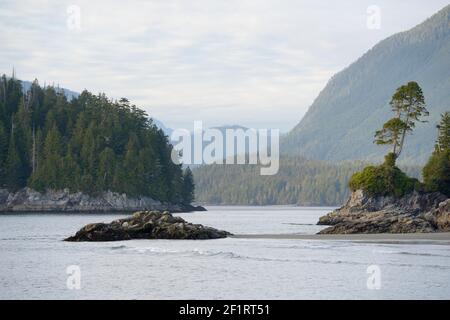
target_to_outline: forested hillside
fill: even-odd
[[[36,190],[68,188],[72,191],[82,191],[91,195],[108,190],[127,194],[131,196],[150,196],[158,200],[177,203],[190,203],[193,196],[193,185],[190,171],[183,172],[180,165],[173,164],[170,158],[172,147],[164,133],[154,125],[145,112],[133,105],[128,100],[112,101],[102,94],[94,95],[86,90],[69,101],[63,92],[53,87],[41,87],[35,80],[26,92],[19,80],[3,76],[0,80],[0,187],[13,191],[28,186]]]
[[[402,163],[424,164],[433,149],[435,136],[432,127],[437,124],[441,113],[450,110],[450,4],[423,23],[405,32],[398,33],[380,42],[351,65],[331,78],[326,86],[316,99],[298,125],[281,142],[282,152],[294,155],[303,155],[309,158],[323,160],[382,160],[383,150],[369,142],[373,140],[373,134],[384,122],[390,112],[389,101],[393,91],[401,85],[413,80],[419,84],[423,90],[426,105],[430,113],[428,120],[430,124],[418,124],[412,136],[408,137],[409,142],[398,161]]]
[[[358,161],[333,164],[323,161],[308,160],[300,157],[281,157],[280,162],[280,168],[278,174],[271,176],[261,176],[259,166],[255,165],[212,165],[202,166],[193,170],[196,187],[196,200],[201,203],[213,204],[254,205],[283,205],[288,204],[337,206],[343,204],[349,194],[348,181],[352,174],[362,169],[367,164]],[[419,167],[412,166],[402,168],[409,174],[417,177],[420,171]]]

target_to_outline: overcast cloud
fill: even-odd
[[[448,0],[385,0],[381,1],[351,0],[338,1],[264,0],[202,0],[104,1],[0,0],[0,72],[9,74],[14,67],[19,78],[26,80],[38,78],[41,83],[53,83],[79,92],[85,88],[96,93],[103,92],[114,98],[126,97],[172,128],[193,126],[193,120],[203,120],[206,125],[238,124],[255,127],[279,128],[284,132],[296,124],[331,76],[355,60],[379,41],[392,34],[411,28],[448,4]],[[377,5],[381,10],[381,29],[367,29],[367,7]],[[67,8],[80,8],[80,30],[73,23],[74,11]]]

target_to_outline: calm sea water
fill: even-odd
[[[313,240],[243,239],[231,238],[205,241],[163,240],[140,240],[98,243],[69,243],[61,241],[87,223],[114,220],[121,215],[77,214],[2,214],[0,218],[0,299],[255,299],[376,299],[387,298],[410,299],[450,299],[450,247],[438,244],[392,244]],[[321,227],[315,225],[319,217],[330,210],[325,208],[272,207],[210,207],[208,212],[181,214],[186,220],[227,230],[236,234],[263,234],[316,233]],[[67,268],[73,265],[80,269],[80,290],[67,287]],[[374,275],[368,274],[368,269],[377,271]]]

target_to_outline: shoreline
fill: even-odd
[[[438,232],[434,233],[414,233],[392,234],[385,233],[379,234],[237,234],[230,236],[230,238],[243,239],[263,239],[286,240],[319,240],[346,241],[363,242],[386,243],[405,243],[412,244],[410,243],[424,244],[428,243],[437,244],[445,244],[450,245],[450,232]]]
[[[72,192],[68,189],[53,190],[49,189],[43,192],[36,191],[30,188],[26,187],[15,192],[11,192],[5,189],[0,189],[0,212],[13,213],[21,212],[26,213],[34,212],[39,213],[45,212],[58,213],[108,213],[115,212],[119,213],[128,212],[134,212],[146,210],[157,211],[169,211],[173,213],[181,213],[197,211],[207,211],[204,207],[192,204],[166,202],[162,202],[147,196],[141,196],[131,197],[124,193],[120,193],[107,191],[95,196],[79,192]]]

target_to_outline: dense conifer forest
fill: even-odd
[[[352,174],[364,168],[368,163],[360,161],[347,161],[336,163],[331,163],[326,161],[310,160],[305,158],[282,155],[280,159],[280,168],[278,174],[271,176],[261,176],[259,165],[224,165],[216,164],[198,167],[193,170],[196,187],[196,199],[199,203],[238,205],[284,205],[288,204],[305,205],[316,205],[335,206],[342,205],[351,193],[347,185]],[[403,170],[412,176],[419,177],[421,168],[418,166],[402,166]]]
[[[194,186],[191,172],[172,162],[171,158],[172,146],[163,132],[155,126],[147,114],[124,98],[114,101],[101,94],[95,95],[85,90],[78,96],[69,101],[62,90],[51,86],[40,86],[38,81],[34,81],[28,90],[24,91],[20,80],[3,75],[0,80],[0,188],[16,191],[27,186],[39,191],[68,188],[72,191],[80,191],[93,195],[109,190],[133,196],[149,196],[161,201],[179,203],[190,203],[193,199]]]

